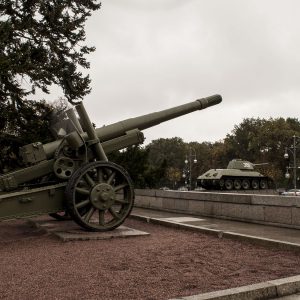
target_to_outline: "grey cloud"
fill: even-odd
[[[233,126],[248,117],[298,117],[300,109],[300,56],[300,21],[299,16],[300,4],[299,0],[177,0],[103,0],[103,7],[90,18],[87,25],[87,42],[98,49],[88,58],[91,62],[92,93],[84,100],[92,119],[99,125],[106,124],[130,117],[163,109],[216,93],[220,93],[224,98],[223,103],[204,111],[195,113],[148,130],[148,141],[153,138],[180,136],[186,140],[213,141],[223,138],[232,130]]]

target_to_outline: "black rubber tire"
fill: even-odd
[[[221,190],[224,189],[225,183],[224,179],[220,179],[219,182],[219,187]]]
[[[225,182],[225,189],[228,190],[232,190],[233,188],[233,181],[230,179],[226,179]]]
[[[249,190],[250,188],[250,181],[247,179],[243,179],[242,182],[242,188],[245,190]]]
[[[240,190],[242,187],[241,180],[237,179],[235,179],[233,183],[235,191],[236,190]]]
[[[260,183],[258,184],[260,184],[260,188],[263,189],[268,189],[268,184],[267,180],[262,179],[261,181],[260,179]]]
[[[259,181],[257,179],[253,179],[251,183],[252,188],[255,190],[259,189]]]

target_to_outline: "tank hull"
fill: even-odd
[[[198,185],[205,189],[228,190],[248,190],[253,189],[255,190],[273,188],[273,182],[271,178],[265,176],[258,172],[254,171],[248,171],[232,169],[211,169],[202,175],[198,177]]]

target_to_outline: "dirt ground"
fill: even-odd
[[[266,248],[249,244],[178,229],[173,229],[136,220],[128,219],[124,225],[151,233],[151,236],[123,238],[107,240],[69,242],[65,243],[50,235],[29,227],[25,221],[0,222],[0,299],[131,299],[168,299],[173,297],[184,296],[234,287],[300,274],[300,254],[292,252]]]

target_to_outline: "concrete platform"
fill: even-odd
[[[171,190],[167,191],[162,190],[142,189],[137,189],[135,192],[135,207],[150,209],[154,209],[168,212],[180,213],[192,215],[205,216],[212,218],[217,218],[259,224],[296,229],[300,230],[300,197],[296,196],[289,196],[269,195],[242,193],[207,191],[196,192],[192,191],[175,191]]]
[[[149,233],[138,230],[124,226],[120,226],[112,231],[100,232],[89,232],[84,230],[72,220],[68,221],[59,221],[51,219],[45,219],[41,220],[37,219],[31,219],[27,221],[32,225],[43,230],[46,232],[54,235],[64,242],[70,241],[101,240],[115,238],[121,238],[137,236],[142,236],[149,235]]]

